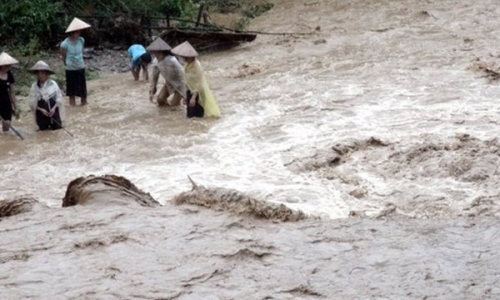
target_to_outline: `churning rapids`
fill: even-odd
[[[260,35],[256,41],[232,50],[200,57],[224,116],[219,120],[187,120],[182,109],[171,110],[156,107],[148,101],[148,84],[133,81],[130,74],[107,75],[90,83],[89,106],[68,108],[67,128],[76,136],[72,138],[63,131],[36,133],[29,117],[13,123],[27,138],[21,142],[14,136],[0,137],[0,199],[32,197],[49,206],[37,205],[33,211],[0,219],[0,299],[499,299],[500,195],[499,85],[485,78],[481,65],[495,69],[500,56],[500,8],[496,0],[469,1],[351,0],[275,0],[273,9],[252,23],[252,29],[270,32],[302,32],[306,35]],[[115,174],[125,177],[164,206],[146,207],[120,201],[120,195],[102,189],[92,202],[60,209],[69,181],[89,175]],[[225,205],[213,210],[216,201],[226,201],[232,197],[256,199],[322,217],[280,223],[277,218],[258,218]],[[188,174],[197,183],[214,189],[210,206],[193,196],[185,203],[173,201],[191,189]],[[217,187],[239,190],[245,196],[221,190]]]

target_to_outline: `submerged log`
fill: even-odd
[[[79,205],[88,205],[112,203],[131,204],[139,204],[140,206],[153,207],[160,206],[160,203],[155,200],[149,193],[146,193],[139,189],[127,179],[123,177],[114,175],[95,176],[91,175],[87,177],[80,177],[69,183],[62,205],[64,207]]]
[[[209,189],[197,184],[189,177],[193,187],[191,191],[181,193],[172,200],[176,205],[189,204],[201,206],[212,209],[216,211],[226,211],[234,214],[250,216],[260,219],[264,219],[287,222],[292,222],[306,219],[308,217],[303,211],[293,210],[282,204],[277,204],[255,199],[235,190],[219,188],[213,188]]]
[[[49,208],[45,204],[41,203],[33,198],[19,198],[11,200],[0,200],[0,218],[11,216],[32,211],[38,209]]]

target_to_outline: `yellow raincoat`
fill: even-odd
[[[218,105],[205,77],[202,67],[199,61],[196,58],[192,63],[188,63],[185,67],[184,73],[186,84],[192,93],[197,92],[199,93],[199,104],[203,107],[204,111],[204,117],[213,117],[218,118],[221,116],[220,111]]]

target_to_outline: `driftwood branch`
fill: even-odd
[[[202,15],[204,9],[204,5],[202,4],[201,3],[199,10],[197,18],[196,25],[194,26],[198,27],[200,23]]]

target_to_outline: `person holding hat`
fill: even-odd
[[[64,40],[60,45],[61,53],[66,70],[66,93],[69,97],[70,105],[73,106],[76,104],[75,97],[80,97],[82,106],[87,104],[87,90],[85,72],[85,65],[83,57],[83,51],[85,42],[84,38],[80,36],[82,30],[91,27],[90,25],[75,17],[65,32],[69,33],[69,37]]]
[[[17,101],[14,89],[14,85],[15,81],[14,77],[10,70],[12,65],[19,63],[19,62],[8,54],[3,51],[0,55],[0,114],[2,126],[2,130],[4,133],[8,132],[10,128],[10,124],[13,114],[16,114],[17,108]]]
[[[62,128],[62,121],[64,114],[64,107],[62,94],[58,85],[54,80],[50,79],[50,75],[54,73],[48,64],[43,61],[38,61],[29,71],[37,76],[37,80],[32,84],[29,97],[29,103],[31,110],[34,114],[35,121],[40,131],[49,130],[56,130]]]
[[[165,82],[158,95],[157,100],[158,106],[163,106],[168,105],[175,106],[179,105],[182,99],[185,98],[185,86],[183,81],[184,73],[182,65],[179,62],[170,52],[171,48],[163,39],[157,38],[147,49],[156,57],[157,61],[153,66],[153,77],[150,89],[150,101],[153,101],[153,98],[157,91],[157,84],[160,73],[165,80]],[[169,104],[168,99],[172,93],[173,97]]]
[[[187,118],[196,117],[220,117],[220,113],[218,105],[205,77],[203,69],[198,59],[197,58],[198,54],[188,41],[187,41],[174,48],[171,52],[176,55],[182,57],[186,63],[184,70],[184,74],[185,82],[188,88],[186,95],[187,113]]]
[[[152,59],[151,54],[147,52],[143,45],[138,44],[134,44],[128,48],[128,54],[131,59],[131,70],[134,77],[135,81],[139,80],[140,71],[142,67],[143,73],[143,78],[147,81],[149,80],[149,76],[147,68],[150,63],[151,63]]]

